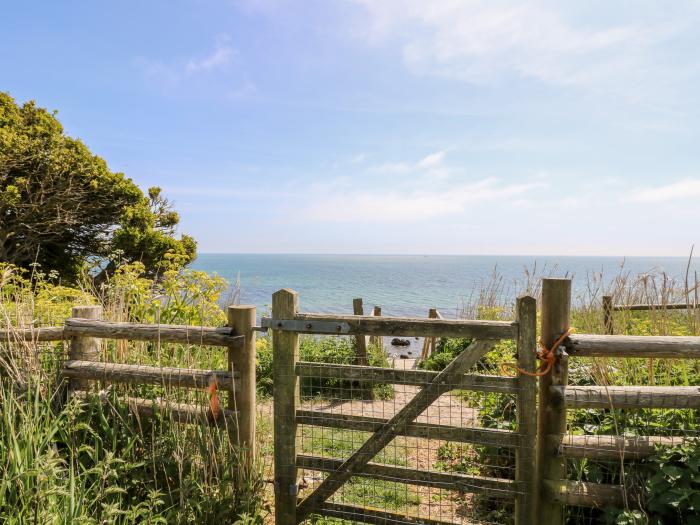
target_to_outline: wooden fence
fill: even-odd
[[[271,319],[263,319],[264,325],[273,330],[275,471],[275,516],[277,525],[295,525],[313,514],[372,523],[443,523],[426,517],[409,517],[377,509],[328,501],[351,478],[357,476],[379,480],[388,478],[398,483],[445,488],[464,493],[490,493],[515,500],[517,523],[534,523],[538,484],[535,477],[536,406],[536,379],[525,374],[518,377],[471,375],[466,373],[500,339],[515,339],[518,350],[518,366],[529,371],[535,370],[536,302],[531,296],[518,299],[517,322],[399,318],[372,316],[345,316],[299,313],[298,294],[290,290],[281,290],[273,295]],[[365,335],[472,338],[477,340],[441,372],[299,361],[299,333],[316,334],[340,334],[358,337],[363,342]],[[516,452],[515,479],[503,479],[394,466],[371,461],[398,435],[513,448]],[[414,385],[423,388],[390,418],[378,418],[302,409],[300,403],[300,378],[328,378]],[[442,395],[454,389],[484,391],[516,394],[517,428],[511,431],[456,427],[443,423],[420,423],[414,419]],[[297,449],[299,425],[315,426],[370,432],[371,436],[347,458],[342,459],[300,454]],[[329,473],[310,494],[299,500],[299,468]]]
[[[255,412],[256,394],[255,371],[255,334],[256,308],[252,306],[231,306],[227,307],[228,325],[220,328],[177,325],[145,324],[103,321],[101,306],[79,306],[72,309],[72,317],[66,320],[63,326],[0,330],[0,342],[12,344],[21,341],[69,341],[68,359],[62,364],[62,374],[69,382],[69,391],[89,391],[91,382],[100,381],[111,383],[150,384],[168,387],[202,389],[215,383],[218,390],[228,392],[228,405],[215,418],[208,406],[166,402],[139,398],[124,398],[129,407],[141,415],[150,417],[157,413],[166,414],[179,423],[198,423],[225,427],[236,444],[252,452],[244,455],[252,461],[255,442]],[[224,370],[209,370],[103,362],[101,339],[116,339],[226,347],[228,351],[228,368]]]
[[[683,438],[662,436],[586,435],[571,435],[567,433],[567,409],[635,410],[655,408],[664,409],[700,409],[700,386],[568,386],[568,367],[571,359],[604,357],[611,358],[659,358],[700,359],[700,337],[599,335],[571,334],[560,349],[560,356],[550,374],[540,378],[540,391],[538,445],[538,476],[542,488],[537,523],[544,525],[561,525],[564,521],[565,506],[594,507],[619,507],[634,506],[635,498],[628,494],[625,486],[572,481],[566,478],[566,458],[577,458],[630,462],[647,458],[655,453],[658,445],[678,444]],[[548,344],[548,338],[562,333],[569,327],[570,281],[545,279],[543,285],[542,310],[542,336]],[[606,299],[606,313],[618,309],[647,310],[654,308],[649,305],[628,305],[613,307],[611,299]],[[687,308],[689,305],[664,305],[673,308]]]
[[[671,303],[649,304],[614,304],[613,300],[613,296],[605,295],[602,299],[603,321],[606,335],[614,335],[614,312],[619,311],[655,311],[678,310],[690,310],[700,307],[695,303]]]
[[[295,525],[313,513],[374,523],[404,523],[406,517],[379,510],[370,510],[327,501],[350,477],[390,478],[409,484],[452,488],[459,492],[496,492],[515,501],[516,524],[562,525],[567,505],[588,507],[623,506],[627,500],[624,486],[572,481],[566,475],[566,458],[636,461],[653,455],[657,446],[677,443],[679,439],[662,436],[608,436],[568,435],[567,409],[700,409],[700,387],[620,386],[569,386],[568,366],[571,359],[599,357],[700,359],[700,337],[636,336],[571,334],[556,351],[557,361],[548,373],[538,378],[520,373],[517,377],[477,375],[468,370],[501,338],[516,341],[518,367],[532,373],[536,367],[537,308],[533,297],[518,298],[515,322],[456,320],[382,317],[377,309],[372,316],[299,313],[297,293],[282,289],[272,296],[272,319],[263,319],[263,327],[273,330],[274,404],[275,518],[278,525]],[[70,341],[68,356],[61,370],[73,390],[86,390],[92,381],[162,385],[181,388],[205,388],[213,381],[230,395],[220,418],[212,418],[208,407],[180,404],[162,406],[156,401],[134,398],[126,400],[133,409],[146,416],[165,409],[177,421],[227,426],[238,445],[252,450],[255,442],[255,329],[255,307],[233,306],[227,308],[228,326],[220,328],[107,322],[101,319],[101,307],[74,307],[71,318],[59,327],[0,330],[0,341]],[[400,336],[472,338],[477,341],[442,372],[367,366],[365,353],[355,365],[306,362],[299,360],[299,334],[344,334],[365,342],[365,337]],[[378,452],[397,435],[508,447],[517,453],[513,479],[413,469],[371,462]],[[317,377],[420,386],[414,398],[390,418],[362,418],[318,412],[300,407],[300,379]],[[508,431],[417,422],[415,418],[438,397],[451,390],[469,390],[514,394],[516,403],[516,431]],[[205,370],[102,362],[101,339],[119,339],[217,346],[228,348],[227,370]],[[302,454],[297,450],[297,426],[314,425],[371,432],[372,436],[345,460]],[[540,338],[547,348],[569,329],[572,281],[565,279],[544,279],[540,309]],[[298,468],[329,473],[314,492],[299,501]],[[609,314],[617,308],[606,300]],[[415,523],[438,523],[430,520],[419,520]]]

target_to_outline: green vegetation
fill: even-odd
[[[15,343],[0,343],[0,402],[4,408],[0,425],[0,521],[11,523],[115,523],[262,522],[270,513],[271,492],[263,482],[271,466],[261,458],[272,456],[270,419],[260,418],[260,457],[253,472],[240,469],[239,453],[220,430],[173,424],[164,413],[151,420],[138,419],[121,400],[124,395],[203,403],[205,392],[169,390],[160,386],[103,387],[98,395],[68,399],[56,372],[66,350],[62,343]],[[186,269],[167,268],[155,279],[141,262],[115,266],[111,277],[96,294],[91,287],[65,286],[56,275],[35,264],[31,272],[9,265],[0,265],[0,318],[3,327],[57,325],[69,316],[72,304],[102,303],[107,319],[216,326],[226,322],[220,306],[227,285],[222,279]],[[615,524],[695,523],[700,519],[697,500],[700,458],[697,439],[683,445],[659,450],[656,456],[641,464],[569,460],[569,479],[605,483],[625,483],[636,496],[627,509],[569,509],[568,524],[606,521]],[[689,360],[571,359],[569,381],[573,384],[619,384],[700,385],[700,364]],[[700,419],[697,410],[571,410],[569,431],[581,434],[605,434],[698,436]],[[109,361],[225,369],[225,350],[203,346],[109,341],[103,349]],[[493,477],[513,477],[514,453],[507,448],[438,443],[431,458],[432,468]],[[390,481],[355,478],[337,496],[344,502],[375,506],[398,512],[415,512],[420,493]],[[688,335],[700,333],[697,314],[679,311],[615,312],[616,333]],[[368,437],[368,433],[303,426],[300,432],[301,452],[345,459]],[[515,409],[513,395],[460,391],[459,398],[476,411],[480,427],[514,429]],[[303,396],[310,403],[365,402],[366,385],[326,378],[302,381]],[[300,338],[300,352],[302,360],[332,363],[352,363],[356,357],[353,337]],[[469,496],[470,516],[495,523],[509,523],[513,507],[486,494]],[[572,316],[575,329],[587,333],[604,332],[598,299],[580,297]],[[270,337],[259,337],[257,374],[262,406],[268,405],[272,387],[272,347]],[[423,445],[401,437],[375,459],[379,462],[409,467],[416,459],[410,453]],[[470,340],[442,339],[431,357],[420,367],[438,371],[470,344]],[[501,375],[501,363],[514,361],[514,342],[504,340],[477,364],[478,373]],[[486,303],[476,310],[480,316],[490,319],[510,317],[509,307]],[[388,366],[387,358],[379,348],[369,347],[370,365]],[[393,387],[371,387],[374,400],[391,399]]]
[[[172,390],[159,386],[108,387],[84,397],[66,396],[66,386],[57,373],[65,351],[62,343],[0,342],[0,512],[0,523],[231,523],[240,521],[261,523],[268,512],[265,488],[263,455],[255,459],[252,471],[240,460],[241,452],[231,444],[227,431],[198,425],[174,424],[164,411],[153,418],[139,418],[122,400],[127,395],[168,401],[204,403],[204,392]],[[108,318],[150,321],[161,319],[184,324],[220,324],[224,316],[217,304],[226,283],[198,272],[167,273],[159,282],[146,278],[139,263],[119,268],[100,297],[59,285],[36,269],[30,276],[16,267],[0,264],[0,317],[3,327],[59,324],[69,315],[71,305],[102,301]],[[106,341],[105,351],[110,361],[215,368],[225,368],[225,350],[198,346]]]
[[[55,272],[65,280],[76,282],[84,272],[86,266],[95,265],[99,271],[98,282],[103,282],[121,263],[140,261],[148,275],[152,276],[169,269],[180,269],[194,258],[196,250],[195,240],[185,235],[178,239],[174,235],[179,218],[157,187],[151,188],[145,196],[140,188],[123,174],[110,171],[103,159],[92,154],[84,143],[66,135],[55,114],[37,106],[33,101],[18,106],[10,95],[0,92],[0,227],[0,261],[9,262],[26,269],[37,262],[46,273]]]
[[[341,364],[354,364],[356,358],[355,339],[351,337],[338,336],[324,337],[302,336],[299,343],[299,356],[302,361]],[[353,382],[327,378],[304,378],[301,383],[301,389],[304,397],[319,396],[331,396],[339,398],[358,397],[370,397],[382,399],[389,399],[393,394],[393,388],[388,385],[378,385],[364,386]],[[257,340],[257,361],[256,379],[259,392],[264,396],[271,396],[273,383],[272,354],[272,337],[264,337]],[[388,358],[380,347],[373,345],[367,345],[369,366],[388,366]]]

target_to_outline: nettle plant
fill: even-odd
[[[655,455],[650,458],[638,475],[641,482],[643,506],[644,510],[609,511],[607,523],[618,525],[666,525],[677,524],[700,525],[700,438],[696,438],[672,447],[660,447]]]

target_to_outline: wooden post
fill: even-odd
[[[541,484],[537,523],[541,525],[562,525],[564,517],[564,506],[546,497],[542,487],[547,481],[560,481],[566,476],[565,459],[560,457],[548,436],[553,435],[558,436],[566,433],[566,405],[550,393],[550,386],[563,386],[567,384],[568,376],[568,365],[566,356],[561,356],[550,372],[539,379],[538,446],[537,454],[538,474],[537,478]],[[548,349],[570,326],[571,286],[571,279],[543,279],[542,286],[541,321],[541,340]]]
[[[95,361],[101,361],[101,339],[93,337],[76,336],[71,339],[69,355],[70,360]],[[71,317],[76,318],[98,320],[102,318],[103,310],[101,306],[77,306],[72,308]],[[89,390],[90,386],[90,380],[70,379],[69,391],[82,390]]]
[[[299,405],[300,395],[299,382],[295,372],[295,365],[298,360],[299,346],[297,333],[278,330],[273,330],[273,362],[274,442],[275,508],[275,525],[296,525],[296,502],[298,490],[296,460],[296,410]],[[272,295],[272,319],[293,319],[298,309],[298,293],[288,289],[282,289]]]
[[[516,450],[516,465],[515,478],[518,485],[518,493],[515,504],[515,525],[528,525],[536,523],[539,482],[536,469],[537,415],[537,382],[536,377],[520,373],[518,377],[518,390],[516,402],[516,413],[517,431],[521,440],[520,445]],[[518,298],[516,306],[516,318],[518,323],[517,352],[518,367],[529,372],[536,372],[537,320],[536,301],[532,296],[523,296]]]
[[[383,336],[370,336],[370,344],[375,345],[381,350],[383,350]],[[373,313],[373,317],[382,317],[382,311],[381,306],[374,306]]]
[[[602,301],[603,313],[604,321],[605,333],[609,335],[614,335],[613,320],[613,300],[612,296],[607,295],[602,297]]]
[[[240,379],[238,387],[233,389],[233,395],[229,395],[229,409],[238,411],[238,422],[236,436],[236,443],[245,450],[246,461],[251,465],[255,451],[256,393],[255,367],[256,363],[256,335],[253,329],[256,321],[256,307],[248,305],[228,306],[227,312],[228,326],[232,327],[234,335],[245,336],[244,346],[236,348],[229,347],[228,353],[229,369],[232,373],[238,371]]]
[[[367,365],[368,363],[366,341],[366,335],[356,335],[356,365]],[[354,315],[363,315],[363,302],[362,298],[355,298],[353,301],[353,311]]]
[[[421,355],[421,360],[427,359],[431,354],[435,353],[436,349],[437,342],[437,338],[433,337],[429,338],[424,338],[422,350]],[[436,319],[440,318],[437,308],[430,308],[428,318],[431,319]]]

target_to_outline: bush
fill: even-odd
[[[660,525],[681,524],[696,525],[700,524],[700,439],[693,439],[684,443],[670,447],[659,447],[656,454],[644,462],[636,478],[639,482],[644,511],[636,510],[610,510],[607,514],[608,523],[618,525]]]
[[[301,361],[340,364],[354,364],[356,357],[355,338],[338,336],[324,337],[302,336],[299,343],[299,353]],[[272,336],[258,338],[256,346],[257,353],[256,376],[259,394],[268,396],[272,395],[273,385]],[[315,378],[305,378],[302,382],[301,387],[305,396],[316,395],[322,395],[332,389],[342,389],[345,394],[355,396],[361,394],[365,389],[354,386],[352,382],[335,379]],[[367,348],[369,365],[385,367],[389,365],[385,352],[380,347],[370,344]],[[371,386],[371,396],[386,399],[393,395],[393,388],[389,385],[378,385]]]

